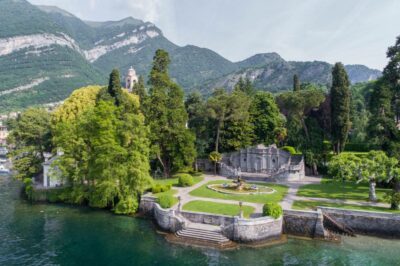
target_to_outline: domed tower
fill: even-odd
[[[133,87],[136,82],[138,82],[138,78],[135,71],[131,65],[130,69],[129,69],[125,79],[125,87],[129,90],[127,91],[132,92]]]

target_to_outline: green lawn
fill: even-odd
[[[370,211],[384,212],[395,213],[400,213],[400,211],[396,210],[391,210],[388,208],[381,207],[367,206],[362,206],[346,204],[342,204],[334,203],[319,201],[294,201],[292,208],[298,210],[315,210],[317,206],[338,208],[355,210]]]
[[[287,192],[288,187],[282,185],[274,184],[270,183],[265,185],[276,190],[276,192],[271,194],[247,195],[241,195],[225,194],[211,190],[211,189],[207,188],[207,185],[212,184],[220,184],[230,182],[225,180],[218,180],[216,181],[212,181],[188,193],[193,196],[208,198],[213,198],[230,200],[234,200],[246,202],[260,203],[273,202],[280,202],[283,198]]]
[[[321,184],[311,184],[300,187],[297,193],[298,196],[324,198],[342,199],[357,200],[367,201],[368,199],[369,189],[368,184],[357,184],[353,182],[346,181],[346,182],[335,181],[330,179],[322,179]],[[388,189],[376,188],[377,197],[379,201],[383,201],[383,197],[386,192],[391,191]]]
[[[158,197],[162,195],[172,195],[172,196],[176,194],[178,191],[176,189],[172,189],[168,191],[167,191],[154,194],[154,196]]]
[[[189,202],[183,206],[183,210],[191,211],[196,212],[200,212],[225,215],[231,216],[235,216],[239,215],[240,211],[240,208],[238,204],[232,204],[220,203],[205,201],[201,201],[195,200],[197,201],[193,201]],[[254,212],[254,208],[250,206],[246,206],[244,205],[242,206],[244,217],[248,218]]]
[[[178,183],[178,178],[167,178],[165,179],[154,179],[154,184],[167,185],[169,185],[177,187],[179,186]],[[193,175],[194,184],[195,184],[202,181],[204,179],[203,175]]]

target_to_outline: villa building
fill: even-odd
[[[230,177],[238,176],[238,174],[245,179],[260,180],[275,180],[275,181],[291,179],[302,179],[305,175],[304,160],[302,156],[298,156],[292,155],[288,152],[280,149],[274,144],[267,147],[261,144],[253,147],[246,148],[236,152],[228,153],[224,154],[220,164],[220,171],[222,175]]]

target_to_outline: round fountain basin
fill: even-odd
[[[240,191],[237,187],[237,184],[233,183],[227,183],[225,184],[213,184],[206,186],[210,189],[217,192],[225,194],[247,195],[248,195],[271,194],[276,192],[277,191],[267,186],[256,184],[258,185],[252,184],[246,184]]]

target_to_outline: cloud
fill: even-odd
[[[128,9],[132,14],[133,16],[138,17],[146,21],[156,22],[160,20],[161,13],[166,2],[168,2],[169,1],[155,0],[134,0],[130,1],[122,0],[118,0],[114,2],[116,2],[119,7]]]

